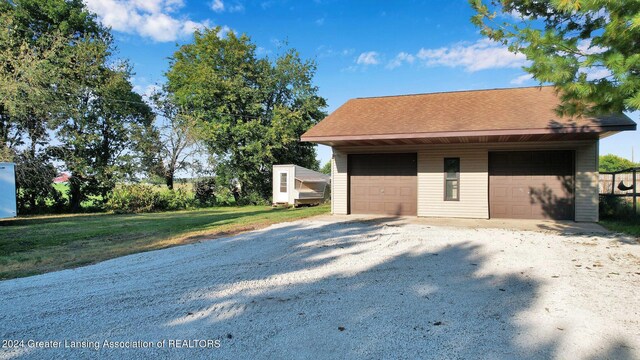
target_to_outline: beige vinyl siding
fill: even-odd
[[[488,218],[488,153],[486,149],[458,149],[454,146],[418,151],[418,216],[435,217],[484,218]],[[444,158],[460,158],[459,201],[444,201]]]
[[[598,204],[599,200],[599,193],[598,184],[599,178],[598,165],[599,145],[596,140],[595,142],[581,146],[576,149],[575,201],[575,221],[596,222],[599,220]]]
[[[488,155],[489,151],[566,150],[576,150],[575,221],[598,222],[598,140],[584,140],[582,141],[553,141],[471,144],[405,145],[346,147],[334,148],[332,191],[333,214],[346,214],[348,193],[347,188],[347,153],[418,152],[418,216],[433,217],[489,218],[488,175]],[[444,201],[444,183],[443,162],[445,157],[460,157],[461,172],[460,177],[460,201]]]
[[[335,150],[333,151],[332,166],[331,197],[332,199],[332,213],[338,215],[344,215],[348,213],[348,185],[347,162],[347,154]]]

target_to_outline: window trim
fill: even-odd
[[[287,193],[288,191],[288,173],[286,172],[280,172],[280,183],[279,185],[280,189],[280,193]],[[283,174],[284,176],[284,183],[283,180]],[[283,184],[284,186],[284,191],[283,188]]]
[[[460,182],[461,164],[460,157],[445,157],[443,160],[443,200],[448,202],[449,201],[460,201],[460,186],[461,186]],[[458,164],[458,170],[456,173],[456,178],[447,178],[447,172],[446,165],[448,160],[456,160]],[[447,181],[457,181],[457,187],[456,192],[457,198],[451,198],[447,197]]]

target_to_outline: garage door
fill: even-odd
[[[355,214],[417,215],[417,154],[383,154],[349,155],[348,162],[349,171],[350,213]]]
[[[529,151],[527,152],[493,152],[489,154],[489,180],[490,218],[500,218],[545,219],[574,220],[574,151]]]

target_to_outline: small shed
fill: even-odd
[[[316,205],[322,203],[325,198],[327,189],[330,184],[330,175],[325,174],[299,166],[290,164],[283,165],[273,165],[273,205],[292,205],[296,206],[308,204],[309,205]]]
[[[15,164],[12,163],[0,162],[0,218],[9,218],[17,216],[16,190],[15,177]]]

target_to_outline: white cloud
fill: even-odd
[[[455,44],[451,46],[434,49],[428,49],[422,48],[415,56],[427,66],[436,66],[461,67],[470,72],[488,69],[505,68],[519,68],[527,64],[526,57],[522,54],[515,54],[511,52],[504,46],[489,39],[482,39],[472,43],[463,42]]]
[[[591,41],[591,39],[583,39],[585,40],[580,40],[577,45],[577,48],[582,54],[587,55],[591,55],[601,53],[607,50],[608,49],[595,45],[592,46]]]
[[[404,63],[413,64],[415,60],[415,56],[411,54],[405,52],[401,52],[397,54],[395,58],[388,63],[386,67],[389,69],[393,69],[398,67],[402,65]]]
[[[240,12],[244,11],[244,7],[245,6],[240,3],[236,3],[229,5],[229,3],[226,3],[222,0],[213,0],[213,1],[210,5],[211,9],[216,12],[220,13],[225,11],[230,12]]]
[[[88,9],[97,14],[101,22],[116,31],[148,37],[155,41],[162,42],[174,41],[178,39],[189,35],[197,29],[211,26],[209,20],[198,22],[185,18],[178,18],[173,14],[185,5],[183,0],[85,0]]]
[[[612,74],[610,70],[606,68],[583,67],[581,67],[578,72],[586,74],[587,80],[590,81],[602,79],[611,76]]]
[[[221,0],[213,0],[213,2],[211,4],[211,9],[216,12],[223,12],[225,7],[223,1]]]
[[[233,30],[233,29],[225,25],[226,26],[222,26],[218,34],[219,37],[224,38],[230,33],[238,34]]]
[[[364,52],[360,54],[356,60],[356,63],[360,65],[374,65],[379,64],[379,62],[378,58],[379,54],[377,52],[373,51],[368,51],[370,52]]]
[[[161,87],[158,85],[148,85],[145,87],[136,89],[134,86],[134,91],[138,92],[139,94],[143,96],[143,99],[148,100],[150,99],[153,94],[160,91]]]
[[[319,26],[322,26],[324,24],[325,20],[325,18],[320,18],[316,20],[315,19],[315,24]]]
[[[335,57],[351,57],[355,51],[355,50],[351,48],[339,50],[325,45],[321,45],[316,48],[315,54],[320,58]]]
[[[142,96],[144,100],[149,100],[150,96],[155,92],[161,90],[161,86],[157,84],[151,83],[147,78],[143,77],[131,77],[129,80],[133,86],[132,91],[136,92]]]
[[[533,79],[532,75],[530,74],[526,74],[519,76],[511,80],[510,83],[516,85],[520,85],[525,83]]]
[[[500,13],[499,16],[503,18],[514,20],[528,20],[531,18],[521,13],[515,9],[514,9],[509,12],[505,13]]]

